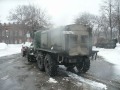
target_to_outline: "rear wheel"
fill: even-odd
[[[81,62],[76,65],[77,69],[80,73],[85,73],[89,70],[90,66],[90,61],[88,57],[84,57],[86,58],[83,58],[82,62]]]
[[[44,62],[45,70],[48,75],[52,77],[56,75],[57,75],[57,66],[55,60],[53,60],[51,56],[48,54],[45,56]]]
[[[45,70],[44,65],[44,63],[43,54],[40,52],[37,57],[37,63],[40,70],[43,71]]]

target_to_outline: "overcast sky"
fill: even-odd
[[[24,5],[33,4],[39,7],[40,7],[46,11],[49,16],[50,14],[51,20],[56,26],[66,25],[72,23],[73,23],[74,18],[80,14],[80,13],[84,12],[88,12],[92,14],[99,15],[99,13],[100,5],[103,0],[0,0],[0,20],[2,23],[7,22],[8,22],[7,17],[9,15],[9,11],[19,5],[23,5],[24,3]]]

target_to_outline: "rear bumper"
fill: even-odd
[[[99,51],[91,51],[89,55],[83,55],[71,56],[65,56],[63,60],[63,63],[77,63],[82,61],[82,59],[83,61],[85,57],[86,58],[95,57],[91,59],[96,59],[97,55],[97,52]]]
[[[85,57],[89,57],[87,56],[67,56],[69,57],[64,57],[64,59],[63,63],[74,63],[72,64],[80,62],[85,59],[83,58]]]

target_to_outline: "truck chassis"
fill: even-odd
[[[67,53],[62,54],[64,53],[61,53],[54,51],[44,49],[40,49],[40,48],[36,50],[33,50],[32,55],[29,53],[27,57],[28,57],[28,61],[30,62],[36,60],[37,62],[38,67],[40,70],[41,71],[46,71],[46,75],[47,74],[52,77],[55,76],[56,76],[58,71],[57,70],[59,66],[59,65],[63,65],[68,69],[66,70],[71,70],[76,66],[77,69],[79,73],[85,73],[89,70],[90,66],[90,60],[88,56],[70,56],[65,54]],[[34,56],[33,54],[34,52]]]

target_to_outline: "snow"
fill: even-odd
[[[94,87],[101,88],[103,90],[107,90],[107,86],[104,84],[94,81],[84,78],[73,73],[70,72],[69,71],[68,76],[79,81],[87,84]]]
[[[48,82],[51,83],[57,83],[57,81],[55,79],[51,78],[49,78]]]
[[[4,80],[8,79],[9,76],[7,75],[2,78],[0,79]]]
[[[73,79],[78,81],[89,85],[93,87],[97,88],[97,90],[99,89],[100,90],[107,90],[107,86],[106,85],[92,80],[84,78],[85,77],[78,76],[78,75],[71,72],[65,71],[65,74],[66,72],[68,76]],[[62,65],[60,65],[58,66],[64,70],[66,70],[66,68]]]
[[[61,80],[69,81],[68,77],[65,77]]]
[[[4,43],[0,43],[0,57],[5,56],[6,56],[19,53],[21,52],[22,44],[8,44],[8,45]]]
[[[0,50],[3,50],[7,48],[7,44],[3,43],[0,43]]]
[[[15,60],[16,59],[12,59],[12,60],[8,62],[10,64],[14,62]]]
[[[26,43],[22,45],[25,46],[30,47],[31,43],[32,42],[24,42]]]
[[[98,52],[99,50],[98,55],[103,57],[105,61],[106,60],[108,62],[112,63],[112,64],[120,66],[120,55],[119,57],[120,53],[120,44],[117,44],[117,47],[115,49],[111,49],[97,48],[93,47],[94,50],[98,50]]]

